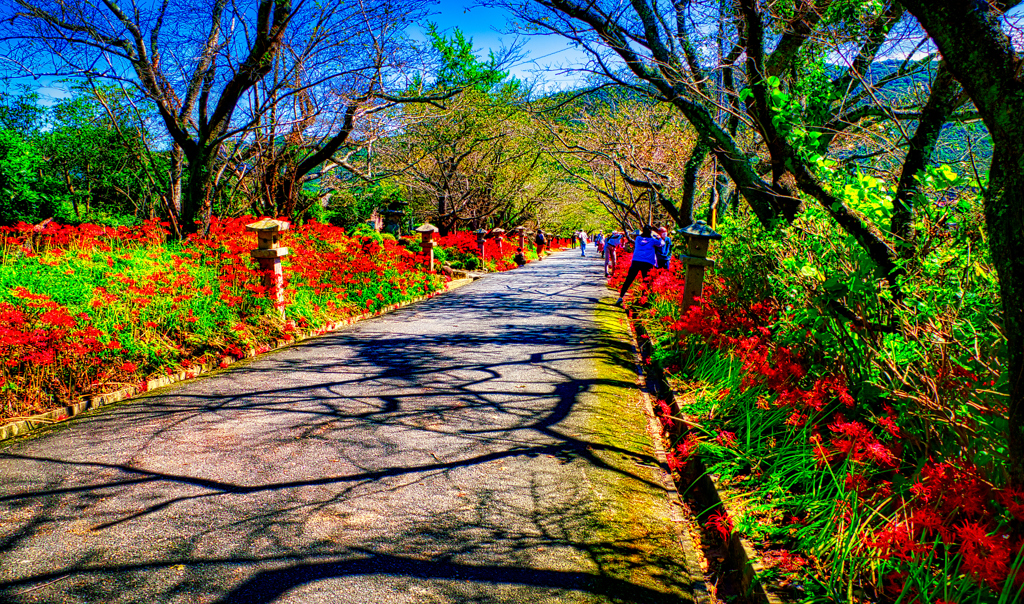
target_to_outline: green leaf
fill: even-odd
[[[800,268],[799,272],[802,276],[819,280],[821,280],[825,277],[813,266],[809,264],[805,264]]]

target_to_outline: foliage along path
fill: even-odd
[[[492,276],[445,295],[263,357],[208,377],[54,427],[49,433],[0,448],[0,600],[7,602],[103,601],[108,602],[677,602],[690,600],[690,583],[639,403],[629,345],[610,291],[603,286],[599,261],[570,250],[518,270]]]

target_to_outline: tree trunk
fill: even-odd
[[[198,233],[205,237],[209,232],[211,218],[210,177],[214,154],[201,148],[197,157],[188,157],[188,181],[182,201],[182,231],[187,234]]]
[[[437,208],[437,226],[441,237],[448,235],[450,231],[449,221],[446,215],[448,211],[448,198],[449,194],[447,190],[444,190],[439,197]]]
[[[942,128],[949,116],[962,102],[957,99],[962,89],[942,62],[940,66],[926,105],[923,110],[916,130],[910,141],[894,199],[891,231],[896,240],[896,246],[901,257],[909,258],[913,255],[915,235],[913,228],[914,199],[918,194],[917,177],[930,161]]]
[[[694,222],[693,211],[694,199],[696,191],[696,184],[700,169],[709,154],[709,150],[705,145],[698,143],[693,150],[685,165],[684,182],[682,197],[679,205],[677,221],[679,227],[685,228]]]
[[[729,207],[729,199],[731,194],[728,188],[728,180],[725,175],[715,172],[713,184],[709,192],[709,202],[706,221],[713,229],[716,228],[722,217]]]
[[[286,217],[293,220],[297,206],[301,184],[295,174],[294,170],[288,170],[285,174],[280,177],[275,192],[275,205],[279,216]]]
[[[1011,483],[1018,488],[1024,487],[1024,259],[1019,255],[1024,246],[1024,124],[1020,118],[1024,113],[1024,83],[1021,79],[1018,53],[1009,37],[1002,29],[999,16],[991,4],[968,0],[949,0],[939,3],[922,0],[902,0],[904,4],[933,39],[952,73],[977,107],[992,138],[993,156],[989,174],[989,186],[984,196],[986,223],[992,261],[998,274],[1004,318],[1003,333],[1007,341],[1007,359],[1005,373],[1008,383],[1008,415],[1007,440]]]
[[[170,172],[170,191],[169,204],[179,216],[181,216],[182,206],[183,162],[183,152],[180,146],[176,144],[172,144]]]
[[[990,254],[999,277],[1001,299],[1004,317],[1003,330],[1007,345],[1007,360],[1005,373],[1008,383],[1008,444],[1011,480],[1017,487],[1024,487],[1024,259],[1021,255],[1021,240],[1024,235],[1024,148],[1024,141],[1017,141],[1012,145],[996,140],[990,172],[989,187],[985,196],[985,216],[990,245]]]

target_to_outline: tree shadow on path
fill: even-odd
[[[595,362],[628,364],[627,345],[604,334],[587,316],[601,291],[587,284],[556,283],[542,272],[514,288],[499,275],[478,292],[468,288],[290,348],[237,368],[76,421],[70,428],[0,449],[0,596],[7,601],[59,601],[70,595],[88,601],[187,601],[194,597],[222,602],[319,601],[309,586],[329,584],[328,593],[351,593],[354,601],[565,601],[676,602],[686,575],[678,562],[651,552],[647,543],[664,537],[667,527],[612,525],[588,480],[594,471],[608,473],[628,496],[662,489],[649,470],[658,462],[635,443],[610,441],[595,424],[579,421],[599,389],[633,389],[629,380],[594,373]],[[664,569],[657,584],[632,578],[652,565]],[[409,591],[415,583],[429,586],[430,598]]]

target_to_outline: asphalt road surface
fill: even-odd
[[[453,292],[162,391],[65,422],[44,434],[0,445],[0,602],[450,603],[677,602],[690,600],[690,584],[639,402],[626,333],[612,293],[602,285],[600,261],[567,251],[511,272],[489,276]]]

